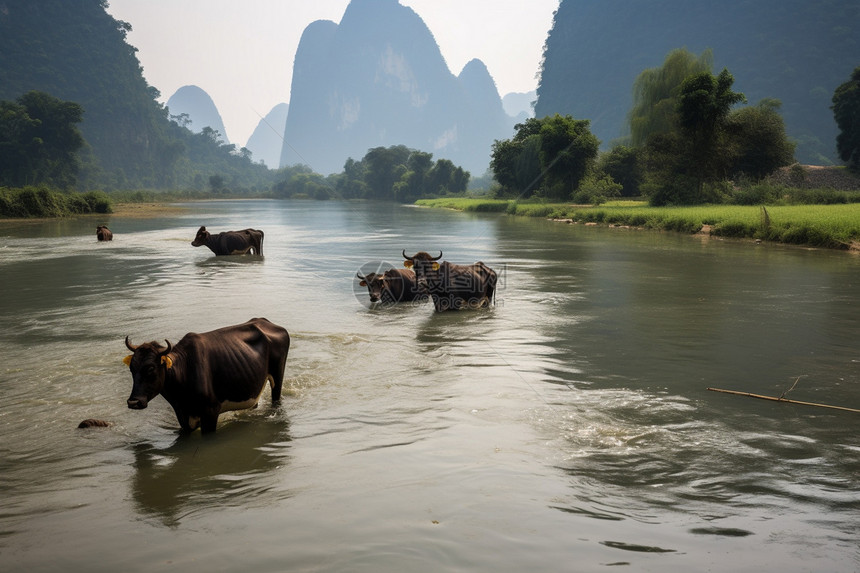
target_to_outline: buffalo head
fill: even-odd
[[[375,303],[381,301],[383,291],[386,287],[384,274],[370,273],[363,275],[359,272],[355,275],[360,281],[359,285],[367,288],[370,299],[371,302]]]
[[[124,344],[134,353],[124,358],[124,363],[129,366],[133,379],[133,387],[127,402],[129,409],[143,409],[147,407],[149,401],[157,396],[163,390],[166,371],[172,367],[172,362],[168,355],[173,347],[168,340],[166,349],[156,342],[143,343],[137,346],[131,344],[127,336]]]
[[[423,252],[419,252],[410,257],[406,254],[405,249],[401,252],[404,258],[404,267],[412,269],[415,273],[417,286],[420,291],[425,293],[429,292],[431,283],[436,283],[435,279],[440,267],[438,261],[443,255],[442,251],[437,257],[432,257],[429,253]]]
[[[195,238],[192,242],[191,245],[195,247],[206,245],[208,240],[211,234],[206,230],[205,226],[201,226],[197,232]]]

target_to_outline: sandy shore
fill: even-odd
[[[112,206],[113,211],[109,216],[118,217],[138,217],[142,218],[159,216],[172,213],[178,213],[187,209],[172,203],[119,203]]]

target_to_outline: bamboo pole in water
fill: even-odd
[[[779,397],[761,395],[745,392],[714,388],[707,388],[707,390],[717,392],[743,396],[765,400],[789,403],[810,406],[820,407],[845,411],[860,413],[860,409],[856,409],[838,406],[816,403],[795,400]]]

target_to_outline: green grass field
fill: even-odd
[[[682,207],[652,207],[643,202],[629,201],[610,202],[600,206],[521,202],[502,200],[459,198],[419,200],[417,205],[475,212],[495,212],[513,215],[565,219],[583,223],[590,222],[608,225],[622,225],[690,233],[698,232],[707,224],[712,235],[727,237],[750,238],[793,244],[833,248],[857,248],[860,243],[860,204],[776,206],[747,206],[713,205]]]

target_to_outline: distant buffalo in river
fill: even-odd
[[[108,421],[97,419],[84,419],[78,426],[78,428],[108,427],[109,427],[113,424]]]
[[[97,230],[96,235],[98,241],[111,241],[113,237],[112,233],[107,226],[101,225],[97,226]]]
[[[239,231],[228,231],[215,234],[208,233],[205,226],[201,226],[191,244],[195,247],[206,245],[216,256],[250,254],[263,255],[262,246],[264,235],[263,231],[249,228]]]

